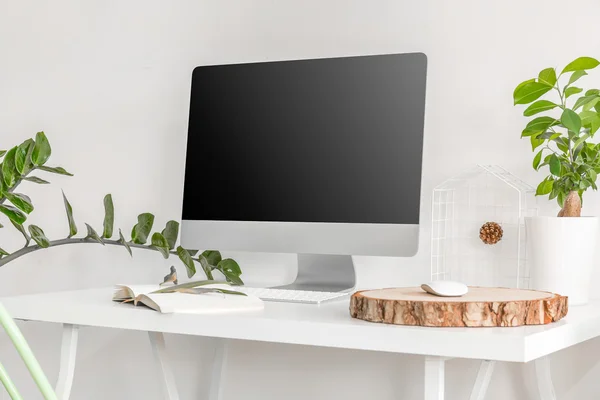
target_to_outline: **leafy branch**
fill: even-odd
[[[172,220],[167,222],[162,232],[152,232],[155,216],[149,212],[138,215],[137,222],[131,230],[131,240],[126,240],[121,230],[118,230],[118,239],[111,239],[114,235],[114,206],[111,194],[104,196],[104,218],[101,236],[92,226],[86,223],[86,236],[76,237],[79,230],[74,218],[72,206],[63,191],[63,198],[69,230],[68,234],[65,238],[53,240],[47,238],[42,228],[33,224],[25,225],[28,215],[34,211],[33,203],[27,195],[15,191],[24,180],[38,184],[50,184],[45,179],[30,175],[34,170],[63,175],[73,176],[62,167],[50,167],[45,165],[51,154],[51,147],[44,133],[38,131],[35,140],[29,139],[7,151],[0,150],[0,158],[4,158],[0,164],[0,211],[24,237],[25,245],[12,253],[0,248],[0,267],[20,257],[35,251],[52,247],[72,244],[91,243],[124,247],[132,257],[132,249],[144,249],[158,252],[166,259],[175,254],[184,265],[189,279],[196,274],[196,262],[200,265],[207,278],[212,281],[214,270],[220,271],[229,283],[243,285],[241,268],[234,259],[223,259],[220,252],[215,250],[206,250],[198,255],[198,251],[185,249],[176,245],[179,232],[179,222]]]
[[[549,173],[537,187],[536,195],[548,195],[551,200],[556,199],[561,208],[560,216],[580,216],[583,193],[590,188],[597,190],[596,180],[600,169],[600,144],[590,142],[600,127],[600,89],[589,89],[570,105],[575,96],[583,92],[582,88],[573,86],[579,79],[587,75],[586,71],[596,68],[600,62],[592,57],[580,57],[567,65],[558,76],[554,68],[546,68],[539,73],[538,77],[523,82],[516,87],[513,94],[514,104],[530,104],[522,114],[527,117],[547,113],[548,115],[538,116],[529,121],[520,137],[529,137],[532,149],[536,153],[533,159],[533,168],[537,171],[548,165]],[[554,89],[558,93],[559,101],[537,100]],[[563,76],[568,76],[568,82],[561,86],[560,81]],[[561,111],[559,116],[555,110]]]

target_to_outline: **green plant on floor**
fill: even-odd
[[[45,165],[51,154],[51,147],[44,132],[37,132],[35,139],[28,139],[19,145],[7,150],[0,150],[0,211],[17,231],[24,237],[25,245],[12,253],[0,247],[0,267],[26,254],[46,248],[70,244],[94,243],[102,245],[111,245],[122,246],[132,256],[132,249],[143,249],[159,252],[165,259],[174,254],[181,260],[190,278],[196,274],[196,262],[200,265],[208,280],[213,280],[213,270],[219,270],[230,284],[242,285],[241,270],[237,262],[232,259],[223,259],[219,251],[209,250],[201,252],[185,249],[181,246],[175,247],[179,231],[179,223],[172,220],[168,222],[162,231],[152,233],[154,215],[150,213],[141,213],[131,231],[130,240],[127,240],[119,228],[118,239],[111,239],[114,235],[114,208],[112,196],[108,193],[104,198],[104,219],[103,228],[100,235],[91,225],[86,223],[84,236],[77,236],[79,230],[75,221],[72,206],[63,192],[63,197],[69,231],[65,238],[54,240],[47,238],[42,228],[33,224],[26,224],[28,215],[34,211],[34,206],[30,197],[15,190],[24,182],[35,184],[50,184],[45,180],[32,173],[49,173],[72,176],[65,168]],[[0,228],[4,227],[0,220]]]
[[[558,216],[571,217],[579,217],[581,213],[582,197],[584,192],[590,188],[597,190],[596,179],[600,169],[600,144],[591,141],[600,127],[600,89],[584,89],[575,85],[577,81],[587,75],[586,71],[596,68],[600,62],[592,57],[581,57],[566,65],[558,75],[554,68],[546,68],[539,73],[537,78],[530,79],[519,84],[514,91],[513,96],[514,104],[530,104],[522,114],[527,117],[536,117],[528,122],[521,136],[529,138],[534,155],[533,167],[536,171],[547,166],[550,172],[537,187],[536,195],[548,195],[550,199],[556,199],[561,208]],[[554,94],[554,101],[539,98],[547,94]]]

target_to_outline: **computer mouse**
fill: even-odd
[[[439,281],[433,281],[426,284],[422,284],[421,288],[428,293],[438,296],[445,297],[459,297],[464,295],[468,293],[468,286],[460,282],[452,281],[445,281],[441,280]]]

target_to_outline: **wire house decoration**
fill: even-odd
[[[478,165],[434,188],[432,203],[431,259],[431,280],[456,280],[472,286],[488,286],[529,288],[529,270],[526,257],[526,234],[524,217],[537,215],[537,207],[535,197],[535,189],[500,166],[494,165]],[[498,243],[490,245],[483,242],[479,236],[481,226],[487,222],[496,222],[502,227],[503,233],[502,238]]]

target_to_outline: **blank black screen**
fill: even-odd
[[[267,221],[404,224],[418,224],[419,214],[425,98],[426,60],[424,53],[405,54],[196,67],[193,71],[182,219],[194,220]]]

